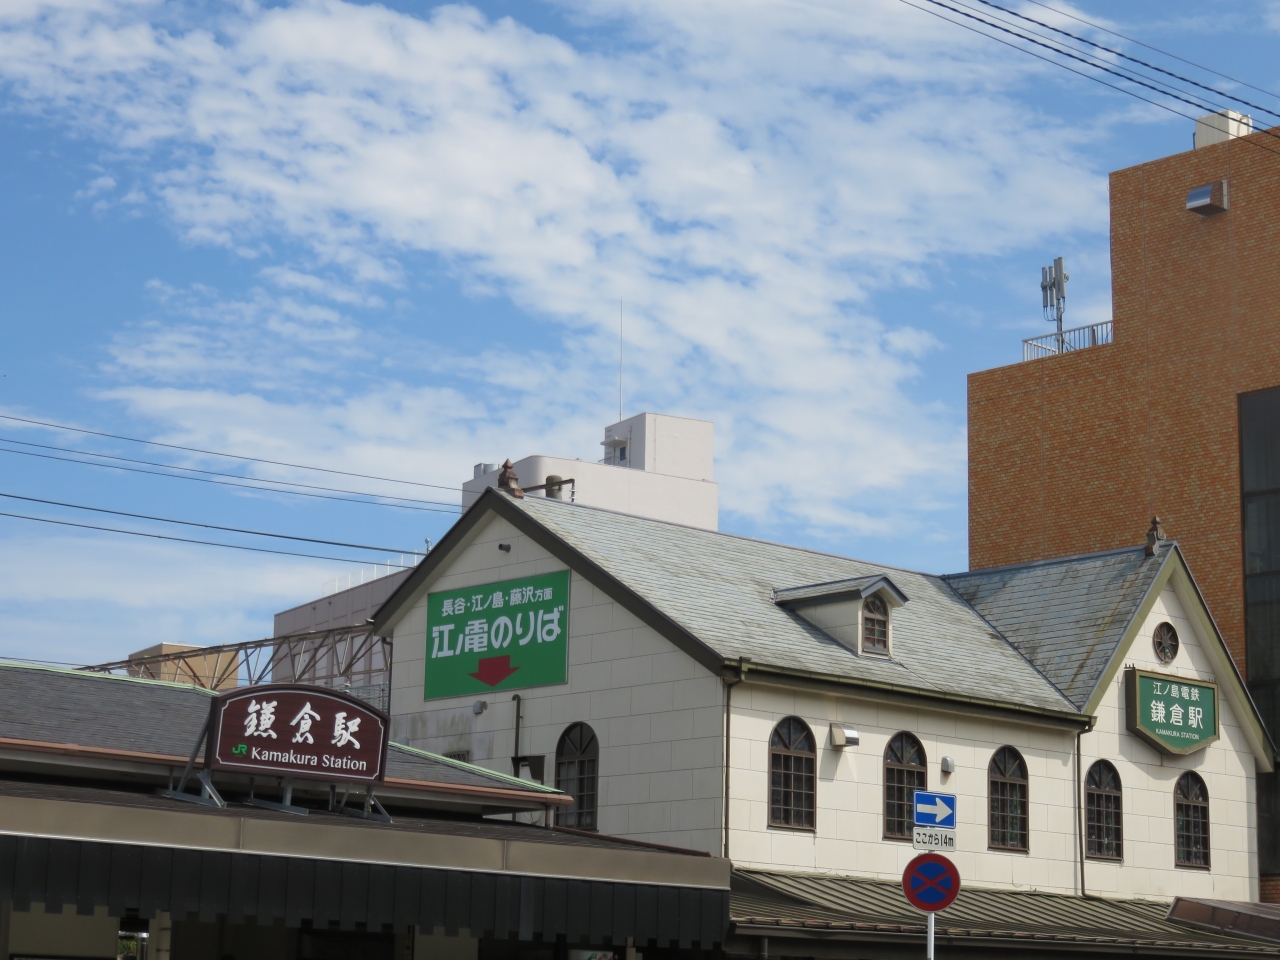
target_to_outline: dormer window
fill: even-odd
[[[863,604],[862,629],[862,649],[864,653],[888,654],[888,611],[886,602],[878,594],[867,597]]]

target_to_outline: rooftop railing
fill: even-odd
[[[1024,361],[1036,359],[1111,343],[1113,339],[1113,325],[1112,320],[1065,330],[1060,334],[1054,333],[1039,337],[1023,340]]]

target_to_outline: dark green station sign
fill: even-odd
[[[569,571],[559,572],[428,594],[424,699],[438,698],[565,683],[567,678]]]
[[[1181,755],[1196,752],[1219,738],[1216,683],[1202,681],[1194,682],[1178,677],[1129,668],[1125,673],[1126,723],[1128,729],[1162,752]]]

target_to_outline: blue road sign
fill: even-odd
[[[956,799],[954,795],[921,791],[917,790],[914,794],[914,822],[915,826],[934,827],[944,829],[956,829]]]

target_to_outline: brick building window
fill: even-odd
[[[863,608],[863,636],[862,651],[883,654],[888,654],[888,614],[886,602],[877,594],[864,599]]]
[[[1175,786],[1175,861],[1178,866],[1185,866],[1209,868],[1210,862],[1209,798],[1204,782],[1196,773],[1188,771],[1179,778]]]
[[[815,740],[811,731],[804,721],[796,717],[789,717],[782,720],[773,730],[769,743],[770,766],[770,793],[769,826],[814,830],[816,818],[816,759]]]
[[[989,848],[1022,851],[1028,850],[1028,777],[1025,762],[1019,752],[1008,745],[997,750],[989,765]]]
[[[902,731],[891,738],[884,755],[884,837],[890,839],[911,839],[914,825],[913,797],[916,790],[927,790],[927,765],[925,752],[917,737]]]
[[[1120,777],[1112,764],[1104,760],[1099,760],[1090,767],[1086,781],[1087,840],[1086,852],[1090,858],[1121,860],[1123,855],[1122,794]]]
[[[575,723],[566,729],[559,739],[556,752],[556,787],[571,796],[574,801],[573,807],[556,809],[556,824],[586,830],[595,830],[597,825],[598,763],[599,746],[593,730],[586,723]]]

